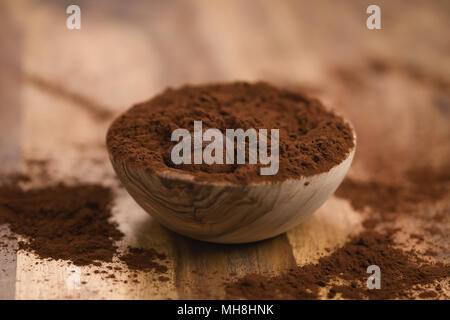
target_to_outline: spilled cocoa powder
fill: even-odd
[[[167,257],[165,254],[159,253],[153,248],[147,249],[140,248],[136,248],[128,247],[128,253],[119,258],[127,265],[129,269],[133,270],[137,270],[148,271],[153,270],[159,274],[166,273],[168,270],[167,266],[161,264],[157,261],[165,260]]]
[[[242,297],[252,299],[317,299],[324,296],[331,298],[339,297],[349,299],[381,299],[436,298],[442,290],[439,281],[450,279],[450,264],[441,262],[432,263],[424,260],[415,250],[405,251],[396,246],[394,237],[398,230],[389,227],[389,223],[402,214],[416,214],[417,206],[426,203],[434,203],[445,198],[450,186],[449,172],[444,168],[437,170],[426,168],[415,168],[407,172],[405,184],[399,185],[391,185],[373,181],[367,182],[357,181],[347,178],[335,195],[349,200],[355,211],[369,210],[368,215],[363,224],[366,230],[359,234],[350,238],[346,244],[329,255],[319,259],[318,263],[301,266],[277,276],[258,274],[250,274],[226,285],[225,290],[229,298]],[[369,265],[378,265],[381,270],[381,290],[367,290],[366,281],[368,277],[366,270]],[[425,287],[429,289],[416,294],[416,290]],[[427,256],[436,256],[435,252]]]
[[[246,184],[257,181],[278,181],[312,175],[327,171],[344,160],[354,145],[352,129],[342,118],[325,109],[318,100],[308,98],[300,94],[277,88],[263,82],[254,83],[236,82],[235,83],[197,86],[185,86],[178,89],[168,89],[150,100],[134,106],[114,121],[107,134],[107,144],[109,151],[116,160],[123,161],[129,166],[142,168],[149,172],[171,171],[175,172],[188,171],[193,174],[195,179],[206,181],[230,181],[235,183]],[[236,166],[224,164],[212,166],[228,166],[230,170],[212,170],[210,166],[193,165],[189,166],[177,166],[164,156],[176,142],[171,142],[171,134],[175,129],[184,128],[193,133],[193,122],[202,120],[203,128],[215,128],[224,133],[226,129],[269,129],[279,129],[279,172],[272,176],[260,176],[261,164],[248,164]]]
[[[258,274],[250,274],[226,286],[227,297],[244,297],[250,299],[318,299],[324,289],[328,298],[334,298],[338,293],[342,298],[353,299],[362,299],[366,298],[375,299],[409,298],[414,297],[413,288],[418,285],[429,285],[450,275],[450,266],[442,263],[433,264],[421,262],[416,255],[407,253],[393,246],[392,234],[383,234],[372,231],[366,231],[352,238],[342,247],[333,252],[330,256],[320,258],[317,264],[309,264],[293,269],[286,273],[274,277]],[[378,265],[381,270],[382,285],[380,290],[368,290],[365,282],[368,277],[366,270],[369,265]],[[344,284],[333,284],[340,281]]]
[[[360,211],[364,210],[366,207],[371,208],[378,213],[386,216],[412,212],[416,211],[418,203],[432,203],[441,199],[450,191],[449,185],[450,179],[450,167],[436,169],[420,167],[407,170],[405,178],[406,183],[400,184],[396,184],[374,181],[359,181],[349,178],[345,179],[339,188],[336,192],[336,196],[349,200],[353,208]]]
[[[104,262],[112,262],[114,256],[118,255],[117,241],[121,240],[124,236],[116,223],[112,221],[111,209],[113,197],[112,191],[106,187],[94,184],[83,184],[72,186],[61,184],[40,188],[25,190],[18,185],[19,181],[24,181],[23,174],[8,178],[9,182],[0,186],[0,225],[7,225],[13,234],[4,234],[0,240],[15,240],[19,236],[24,239],[19,241],[19,249],[37,254],[40,258],[69,261],[78,266],[92,265],[99,266]],[[128,253],[118,258],[134,271],[147,271],[152,270],[157,274],[164,274],[168,268],[158,262],[166,257],[152,249],[140,249],[128,247]],[[9,241],[0,241],[0,246],[7,247]],[[120,271],[117,267],[113,270]],[[111,279],[113,274],[108,275]]]
[[[61,184],[53,186],[25,191],[14,185],[5,185],[0,187],[0,224],[8,224],[11,231],[26,238],[18,244],[21,249],[33,251],[42,258],[62,259],[71,261],[77,265],[86,265],[98,261],[110,262],[117,249],[114,242],[121,239],[123,235],[117,228],[116,224],[111,221],[111,213],[110,209],[112,197],[111,191],[107,188],[97,185],[88,185],[68,186]]]

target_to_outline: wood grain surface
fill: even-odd
[[[327,250],[343,244],[350,234],[361,231],[361,214],[353,210],[347,201],[333,197],[305,222],[277,238],[252,244],[235,246],[209,244],[185,238],[162,227],[140,208],[119,184],[111,167],[104,144],[106,131],[113,117],[135,103],[146,99],[168,86],[212,81],[247,80],[266,80],[314,95],[349,118],[353,123],[358,134],[358,152],[348,175],[362,179],[376,178],[397,181],[409,165],[427,163],[438,166],[449,162],[450,156],[450,25],[450,3],[446,1],[376,1],[382,9],[382,30],[368,30],[365,25],[367,6],[374,1],[240,1],[236,0],[150,1],[39,1],[7,0],[0,4],[0,155],[26,173],[32,174],[35,186],[59,181],[78,182],[100,182],[114,188],[116,194],[114,218],[127,237],[119,244],[154,248],[168,255],[169,281],[160,283],[151,272],[138,272],[139,284],[116,282],[92,271],[91,267],[74,268],[62,261],[46,261],[35,265],[39,258],[21,251],[11,257],[0,253],[0,283],[0,298],[31,299],[129,299],[225,298],[223,281],[251,272],[281,272],[299,264],[317,261]],[[66,6],[78,2],[82,12],[82,30],[68,30],[65,26]],[[450,252],[447,239],[430,239],[430,245],[439,253],[435,259],[449,262]],[[410,217],[401,223],[404,235],[413,233],[419,222]],[[441,209],[448,215],[448,200],[445,205],[429,207],[430,213]],[[449,297],[445,286],[441,298]],[[404,246],[418,248],[414,242]]]

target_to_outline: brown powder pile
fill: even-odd
[[[117,224],[111,221],[112,193],[110,189],[100,185],[84,184],[73,186],[69,186],[62,184],[25,191],[17,185],[19,181],[31,181],[26,175],[11,175],[5,179],[8,183],[0,187],[0,225],[8,225],[10,230],[15,234],[24,237],[25,241],[19,242],[19,248],[36,253],[40,258],[59,259],[70,261],[78,266],[89,265],[100,266],[102,262],[111,262],[118,249],[114,242],[123,238],[123,234],[117,229]],[[167,267],[159,263],[167,257],[152,249],[140,249],[128,247],[128,253],[119,258],[133,271],[152,271],[159,275],[167,273]],[[0,238],[0,247],[8,248],[11,240],[15,240],[16,236],[9,233],[1,233]],[[107,278],[115,278],[115,273],[121,271],[120,267],[107,266],[108,271],[95,270],[94,273],[108,274]],[[167,277],[159,276],[159,281],[168,281]],[[132,274],[137,277],[136,273]]]
[[[362,210],[367,207],[371,208],[377,212],[386,214],[393,213],[411,212],[415,210],[417,204],[437,201],[447,194],[450,180],[450,167],[438,170],[427,168],[416,168],[408,170],[406,176],[407,184],[390,184],[374,181],[367,182],[354,180],[349,178],[345,179],[339,188],[336,192],[336,196],[350,200],[351,204],[355,210]]]
[[[372,215],[364,221],[364,226],[367,228],[373,227],[382,221],[387,221],[395,219],[400,214],[410,214],[417,211],[417,206],[424,203],[432,203],[437,201],[449,194],[450,186],[450,167],[445,167],[438,169],[420,167],[408,170],[405,177],[406,183],[400,184],[391,184],[375,181],[364,182],[346,178],[336,192],[336,196],[349,200],[352,206],[356,210],[361,211],[369,207],[372,211]]]
[[[293,269],[279,276],[272,277],[258,274],[250,274],[245,276],[237,281],[226,286],[226,291],[229,297],[244,297],[250,299],[318,299],[321,288],[331,285],[327,293],[329,298],[333,298],[336,294],[340,294],[343,298],[356,299],[370,298],[377,299],[410,298],[414,296],[413,288],[417,285],[433,284],[435,280],[440,280],[450,275],[450,266],[441,263],[433,264],[417,262],[417,257],[413,254],[407,254],[401,250],[393,247],[391,234],[384,235],[371,231],[366,231],[353,238],[344,246],[338,249],[329,256],[320,258],[318,264],[310,264]],[[367,275],[366,270],[369,265],[378,265],[381,270],[382,285],[380,290],[368,290],[366,284]],[[344,281],[343,285],[332,285],[338,280]]]
[[[55,186],[25,191],[15,185],[8,185],[0,186],[0,224],[8,224],[11,231],[28,239],[19,243],[20,248],[34,252],[43,258],[61,259],[71,261],[77,265],[85,265],[94,263],[98,261],[105,261],[110,262],[117,249],[114,242],[122,238],[123,234],[117,229],[117,225],[111,221],[111,205],[112,195],[109,189],[99,185],[88,185],[68,186],[61,184]]]
[[[129,269],[137,271],[137,270],[146,271],[154,270],[157,274],[166,273],[169,269],[164,265],[160,264],[158,261],[164,260],[168,257],[164,254],[159,253],[153,249],[134,248],[130,247],[128,249],[128,253],[119,258],[127,265]]]
[[[269,129],[279,129],[280,137],[280,164],[278,173],[273,176],[260,176],[261,164],[232,166],[231,170],[214,171],[205,170],[205,166],[188,166],[189,170],[198,180],[209,181],[227,181],[246,184],[250,182],[261,180],[277,181],[311,175],[326,171],[343,161],[354,144],[351,128],[341,118],[326,110],[319,101],[260,82],[252,84],[241,82],[236,83],[198,86],[185,86],[176,90],[168,89],[149,101],[136,105],[112,123],[107,136],[107,143],[109,151],[116,160],[126,162],[128,166],[139,167],[151,172],[187,170],[187,167],[177,167],[167,161],[164,156],[174,143],[169,140],[174,129],[183,128],[193,132],[193,121],[202,121],[203,128],[215,128],[225,133],[225,129]]]
[[[414,250],[406,252],[396,247],[393,236],[398,231],[388,227],[381,231],[374,231],[375,227],[394,220],[400,214],[416,214],[418,204],[434,203],[448,194],[450,180],[447,169],[434,170],[427,168],[416,168],[407,172],[405,185],[392,185],[375,182],[363,182],[346,179],[337,192],[337,196],[349,199],[353,207],[357,210],[370,209],[368,218],[363,223],[367,230],[352,238],[342,247],[334,251],[331,255],[320,258],[317,264],[310,264],[296,268],[278,276],[255,274],[249,274],[235,282],[226,284],[227,297],[243,297],[251,299],[317,299],[325,293],[329,299],[338,295],[343,298],[356,299],[380,299],[413,298],[418,296],[414,291],[419,287],[427,286],[434,289],[420,292],[418,298],[432,298],[437,296],[442,287],[436,281],[450,278],[450,265],[443,263],[432,263],[422,260]],[[381,270],[381,290],[369,290],[365,284],[369,275],[365,272],[370,265],[378,265]],[[422,235],[417,237],[423,239]]]

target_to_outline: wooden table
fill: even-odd
[[[54,181],[83,182],[100,182],[115,188],[117,195],[114,216],[126,236],[120,245],[152,247],[168,255],[169,282],[158,282],[152,273],[138,273],[139,284],[114,282],[90,271],[90,267],[72,268],[62,261],[48,261],[35,265],[39,258],[22,252],[0,255],[0,264],[6,271],[0,274],[0,298],[31,299],[101,299],[224,298],[223,278],[236,278],[248,272],[271,271],[277,273],[299,264],[314,262],[329,249],[343,244],[350,234],[361,230],[361,214],[353,210],[346,200],[333,197],[309,220],[277,238],[259,243],[239,246],[214,245],[187,239],[168,231],[152,220],[118,185],[104,149],[105,132],[112,118],[136,102],[146,99],[168,86],[212,81],[251,80],[261,79],[304,91],[316,96],[351,119],[358,133],[358,151],[349,175],[361,179],[399,179],[409,164],[431,163],[438,165],[449,161],[450,76],[450,6],[448,1],[378,1],[382,11],[382,30],[368,30],[365,24],[368,1],[195,1],[81,1],[82,30],[67,30],[65,7],[75,1],[10,1],[0,4],[0,137],[2,161],[31,174],[37,185]],[[447,239],[437,247],[439,260],[448,262],[450,255]],[[412,219],[402,222],[405,235],[411,233],[418,222]],[[29,159],[48,159],[47,172],[36,162]]]

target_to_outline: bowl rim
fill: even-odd
[[[237,187],[241,188],[250,187],[258,187],[278,185],[288,183],[297,183],[306,181],[327,173],[334,169],[346,161],[355,153],[357,144],[357,136],[352,124],[348,120],[344,120],[349,124],[353,134],[353,147],[347,151],[345,158],[340,162],[336,164],[327,171],[320,172],[309,176],[301,175],[297,177],[273,181],[268,180],[262,181],[258,181],[245,184],[241,184],[228,181],[208,181],[196,180],[194,175],[187,173],[180,173],[168,170],[157,171],[145,174],[155,176],[166,180],[190,183],[198,185],[222,187]],[[122,161],[113,159],[110,154],[111,161],[115,163],[119,162],[128,168],[139,169],[139,167],[131,166],[128,165]]]
[[[185,171],[187,173],[180,173],[169,170],[154,171],[146,174],[156,176],[167,180],[183,182],[199,185],[205,185],[223,187],[251,187],[277,185],[285,183],[295,183],[302,182],[305,180],[325,174],[337,167],[349,159],[350,156],[355,153],[357,145],[357,136],[356,131],[351,121],[345,117],[339,112],[336,110],[323,105],[326,111],[332,113],[336,116],[341,118],[350,128],[353,136],[353,147],[346,151],[345,157],[342,161],[332,166],[329,170],[320,172],[309,176],[301,175],[297,177],[273,181],[267,180],[252,182],[245,184],[241,184],[228,181],[208,181],[196,180],[194,175]],[[114,159],[110,151],[107,142],[106,147],[110,157],[111,162],[115,163],[119,162],[123,165],[129,168],[140,169],[136,166],[130,166],[123,161]]]

